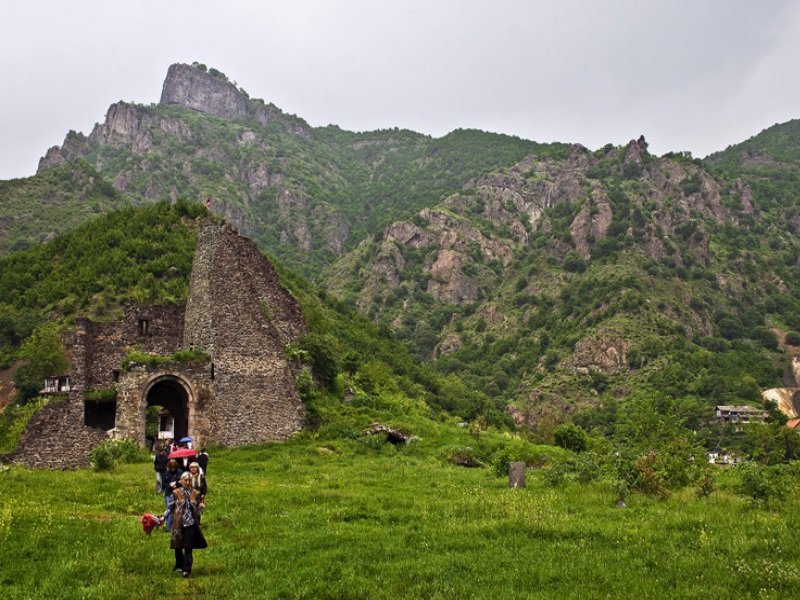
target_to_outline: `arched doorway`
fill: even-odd
[[[191,390],[187,383],[177,376],[171,375],[165,375],[157,378],[149,383],[145,391],[146,404],[145,411],[150,407],[156,406],[161,407],[160,422],[160,428],[171,422],[172,428],[172,438],[179,439],[190,434],[189,408],[191,397]]]

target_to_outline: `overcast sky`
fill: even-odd
[[[61,144],[70,128],[88,134],[113,102],[123,100],[146,104],[157,102],[169,64],[198,61],[222,71],[250,94],[306,119],[313,127],[334,123],[345,129],[359,131],[399,126],[439,137],[456,128],[474,128],[511,134],[537,141],[579,142],[594,150],[608,143],[619,145],[644,134],[655,154],[688,149],[698,158],[748,138],[772,124],[800,117],[800,0],[209,0],[0,0],[0,73],[0,180],[32,175],[48,147]]]

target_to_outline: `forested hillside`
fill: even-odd
[[[179,304],[186,301],[199,220],[209,216],[203,205],[178,202],[174,205],[162,202],[146,207],[123,209],[97,218],[48,243],[0,259],[0,370],[8,367],[18,358],[28,360],[37,342],[59,345],[52,332],[68,331],[76,317],[89,316],[97,320],[119,319],[124,304]],[[302,305],[310,332],[296,349],[289,350],[306,362],[313,379],[300,382],[313,415],[313,401],[334,390],[341,394],[344,376],[349,380],[351,388],[371,393],[377,389],[415,399],[437,412],[449,402],[438,376],[412,360],[388,335],[344,304],[340,303],[302,278],[277,264],[285,284]],[[30,385],[35,392],[49,373],[47,364],[37,364],[42,372],[19,373],[18,381]],[[55,355],[52,348],[40,349]]]
[[[348,340],[349,326],[329,315],[347,313],[371,329],[369,340],[382,340],[383,366],[366,369],[391,388],[396,374],[410,376],[431,405],[470,420],[484,418],[498,424],[513,420],[546,439],[560,423],[572,420],[611,432],[618,408],[638,393],[659,395],[695,429],[707,429],[714,404],[761,404],[762,389],[796,385],[790,366],[800,332],[800,159],[795,146],[797,122],[778,125],[703,162],[683,153],[653,156],[644,138],[592,151],[577,144],[542,144],[487,132],[460,130],[438,139],[398,128],[356,134],[332,126],[318,128],[250,96],[221,73],[197,64],[170,71],[161,103],[150,105],[116,103],[89,135],[70,132],[62,146],[48,150],[35,177],[1,183],[3,220],[0,300],[6,363],[36,326],[48,319],[67,324],[73,315],[111,316],[122,301],[182,301],[191,260],[192,220],[208,198],[212,214],[227,219],[284,265],[288,280],[304,281],[288,273],[298,271],[326,290],[317,294],[307,282],[299,286],[334,311],[321,319],[327,347],[339,374],[369,362],[371,342]],[[126,208],[64,237],[49,236],[121,206],[153,205],[152,212]],[[184,106],[167,90],[191,84],[180,72],[206,87]]]
[[[117,192],[103,176],[87,163],[77,160],[68,165],[57,167],[30,178],[0,181],[0,256],[36,245],[50,239],[59,233],[67,232],[98,215],[109,212],[127,204],[130,200]]]
[[[406,221],[393,224],[378,238],[365,241],[355,252],[342,258],[327,280],[328,287],[392,329],[422,359],[433,359],[442,372],[455,374],[466,385],[512,401],[518,421],[536,426],[625,397],[640,387],[668,393],[692,404],[696,421],[708,416],[714,404],[760,403],[760,389],[794,384],[790,366],[795,347],[783,345],[785,333],[800,330],[798,243],[787,225],[798,212],[796,196],[779,201],[746,178],[725,179],[684,155],[651,156],[643,139],[622,148],[609,146],[593,153],[576,145],[567,158],[527,159],[511,168],[479,179],[475,185]]]

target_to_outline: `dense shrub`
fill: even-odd
[[[705,498],[711,495],[716,486],[715,479],[711,472],[705,471],[702,476],[698,480],[697,485],[696,496],[699,498]]]
[[[147,450],[139,446],[131,440],[105,440],[91,452],[90,456],[93,467],[96,471],[111,470],[115,468],[117,464],[124,463],[144,463],[150,461],[150,456]]]
[[[576,480],[580,483],[589,483],[598,479],[603,471],[603,462],[597,452],[590,450],[579,454],[576,458],[574,466]]]
[[[752,339],[756,340],[764,347],[771,350],[777,350],[779,341],[777,335],[770,329],[766,327],[756,327],[751,334]]]
[[[564,484],[574,472],[574,460],[570,458],[559,458],[552,461],[542,469],[543,482],[548,487],[558,487]]]
[[[633,465],[635,476],[632,488],[645,494],[661,498],[667,498],[670,494],[664,477],[658,466],[657,454],[651,451],[646,454],[637,458]]]
[[[514,438],[493,453],[491,457],[492,470],[499,476],[508,475],[509,462],[525,462],[528,467],[540,467],[570,455],[568,451],[550,446],[536,445],[519,438]]]
[[[483,463],[478,456],[478,453],[471,447],[458,446],[446,449],[443,454],[443,456],[446,462],[459,466],[470,467],[478,467],[483,466]]]
[[[717,325],[721,336],[729,340],[735,339],[741,337],[743,333],[742,325],[740,321],[734,317],[730,316],[724,316],[718,321]]]
[[[753,424],[747,427],[744,443],[745,450],[752,459],[762,464],[771,465],[787,462],[800,458],[800,437],[797,432],[787,427],[781,421],[767,424]]]
[[[750,498],[755,502],[764,506],[768,506],[770,502],[783,496],[788,489],[791,482],[789,469],[784,465],[765,466],[750,462],[737,465],[736,472],[739,477],[738,493]]]
[[[800,333],[794,331],[790,331],[785,334],[784,339],[784,343],[788,345],[796,346],[800,346]]]
[[[557,426],[553,433],[555,444],[563,448],[579,453],[587,449],[588,441],[588,434],[580,427],[572,423],[568,423]]]
[[[335,379],[340,370],[339,357],[342,353],[337,350],[339,345],[336,339],[330,334],[319,334],[313,333],[306,336],[301,340],[300,345],[301,349],[308,352],[309,360],[313,374],[317,381],[324,387],[331,386]]]
[[[568,271],[573,272],[582,273],[586,271],[587,265],[586,261],[580,257],[580,256],[575,250],[570,250],[565,256],[563,264],[563,268]]]

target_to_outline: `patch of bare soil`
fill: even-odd
[[[15,393],[13,381],[14,374],[21,363],[15,363],[8,369],[0,370],[0,410],[5,408],[12,400]]]

